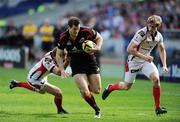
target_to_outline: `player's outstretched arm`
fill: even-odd
[[[65,78],[68,77],[69,74],[64,70],[63,60],[64,58],[64,51],[57,48],[56,57],[56,61],[59,68],[61,72],[60,75],[61,73],[61,78]]]
[[[61,76],[61,70],[56,66],[55,66],[52,71],[52,73],[54,73],[56,75]]]
[[[165,47],[163,43],[164,42],[160,42],[158,45],[159,52],[161,60],[163,66],[163,70],[165,73],[169,71],[168,70],[166,60],[166,52]]]
[[[61,71],[59,67],[55,66],[52,71],[52,73],[54,73],[56,75],[61,76]],[[69,77],[69,72],[68,75]]]
[[[66,58],[65,58],[63,63],[64,69],[66,69],[70,62],[70,57],[66,56]]]

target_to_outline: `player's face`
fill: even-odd
[[[71,27],[69,29],[70,36],[74,37],[78,37],[77,36],[80,30],[80,23],[78,26],[74,26],[74,25]]]
[[[155,31],[156,33],[160,25],[159,24],[149,23],[148,26],[149,31],[152,35],[153,33],[154,35]]]

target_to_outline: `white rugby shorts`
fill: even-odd
[[[125,82],[132,83],[134,83],[136,78],[136,75],[139,73],[143,73],[145,76],[149,78],[152,73],[154,72],[158,74],[159,77],[159,73],[157,68],[153,62],[150,63],[145,61],[145,62],[142,63],[141,61],[141,63],[132,61],[128,61],[126,64],[126,65],[125,80],[124,78]]]

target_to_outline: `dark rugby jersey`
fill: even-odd
[[[71,38],[68,30],[61,34],[60,35],[60,39],[58,43],[58,48],[62,50],[65,48],[66,50],[67,48],[68,54],[71,58],[71,63],[73,63],[77,65],[78,64],[88,64],[88,62],[90,63],[91,61],[95,59],[94,55],[90,55],[90,54],[84,52],[82,48],[82,44],[85,40],[89,40],[94,41],[95,37],[96,39],[97,32],[92,29],[84,27],[80,27],[80,31],[79,31],[78,35],[74,41],[72,38]]]

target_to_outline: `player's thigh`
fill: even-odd
[[[148,62],[144,64],[142,68],[142,73],[151,80],[154,81],[155,77],[157,79],[159,79],[159,73],[157,68],[153,62],[149,63]]]
[[[93,90],[95,92],[99,93],[101,90],[101,78],[100,74],[90,74],[92,75],[88,75],[88,81],[90,86]]]
[[[42,90],[43,91],[51,94],[57,96],[61,95],[63,93],[61,91],[58,87],[47,82],[44,86]]]
[[[73,76],[74,79],[76,84],[82,94],[82,91],[84,93],[85,92],[89,92],[88,88],[87,79],[87,75],[85,74],[77,74]]]
[[[42,92],[42,90],[47,82],[47,80],[46,79],[38,80],[30,78],[29,80],[28,78],[28,82],[31,86],[32,84],[32,86],[36,92],[43,93],[45,92]]]
[[[136,76],[138,72],[133,72],[133,74],[130,70],[125,72],[125,76],[124,80],[126,84],[131,85],[135,82]]]

